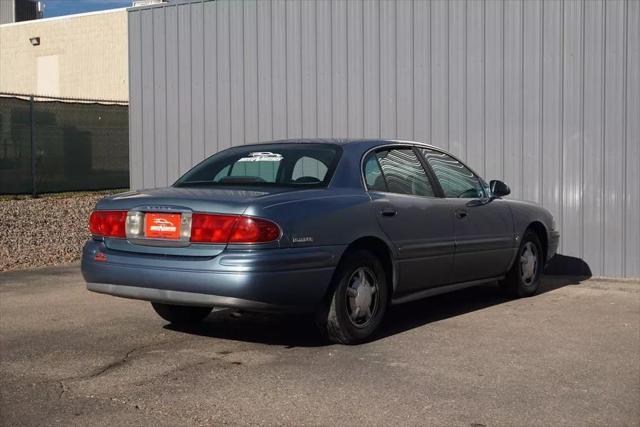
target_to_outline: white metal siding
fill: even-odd
[[[204,157],[232,145],[288,137],[370,137],[399,138],[430,142],[459,155],[487,179],[502,179],[511,185],[514,198],[536,201],[552,211],[562,232],[561,253],[583,259],[595,275],[640,277],[640,2],[635,0],[588,1],[344,0],[293,1],[280,0],[223,0],[170,4],[129,10],[131,184],[133,188],[166,186]]]

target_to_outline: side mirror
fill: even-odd
[[[493,195],[493,196],[497,197],[501,197],[509,195],[511,191],[510,190],[509,186],[507,185],[503,182],[499,180],[491,180],[490,183],[490,188]]]

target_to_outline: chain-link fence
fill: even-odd
[[[0,194],[33,194],[53,192],[129,188],[128,108],[127,102],[49,98],[0,93]]]

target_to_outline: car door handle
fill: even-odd
[[[381,215],[383,216],[390,217],[397,215],[397,210],[392,208],[386,208],[381,211]]]
[[[469,213],[465,210],[458,210],[454,212],[456,213],[455,214],[456,218],[461,219],[465,218],[468,214]]]

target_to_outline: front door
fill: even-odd
[[[495,277],[504,274],[512,257],[515,243],[513,221],[510,207],[502,200],[489,198],[488,190],[480,179],[467,167],[459,161],[444,153],[435,150],[420,149],[435,174],[442,189],[454,221],[455,249],[452,278],[455,283]]]
[[[397,264],[398,271],[397,296],[445,284],[450,281],[453,262],[454,236],[454,220],[445,199],[436,197],[433,182],[427,175],[420,162],[416,153],[410,146],[391,149],[381,149],[369,155],[365,161],[365,178],[375,214],[382,229],[394,246],[398,255]]]

